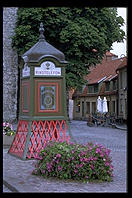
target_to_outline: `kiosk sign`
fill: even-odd
[[[49,61],[46,61],[42,63],[40,67],[35,67],[35,68],[34,72],[35,76],[61,76],[61,68],[56,68],[54,63]]]

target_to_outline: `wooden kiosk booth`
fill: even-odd
[[[40,150],[44,148],[45,144],[49,141],[69,141],[71,137],[69,131],[68,123],[67,119],[66,96],[65,68],[67,62],[63,53],[45,41],[43,24],[41,22],[39,31],[40,31],[39,41],[25,53],[23,54],[20,66],[20,93],[19,116],[17,130],[16,134],[8,152],[13,155],[22,159],[31,158],[35,158],[38,154]]]

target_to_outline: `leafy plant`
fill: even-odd
[[[44,34],[47,42],[54,46],[65,54],[66,60],[69,62],[66,68],[66,78],[67,88],[75,88],[80,87],[85,84],[84,75],[88,75],[88,68],[90,65],[99,63],[104,55],[106,51],[110,50],[112,45],[114,41],[121,42],[125,37],[125,32],[121,28],[124,22],[123,18],[118,16],[116,8],[110,8],[106,7],[98,8],[84,7],[80,8],[72,7],[48,7],[44,8],[40,7],[34,8],[35,7],[28,8],[24,8],[22,7],[18,9],[18,17],[15,30],[15,34],[12,40],[12,44],[17,50],[19,57],[35,44],[38,40],[39,36],[39,31],[40,22],[43,22],[45,31]]]
[[[74,143],[58,142],[49,142],[45,148],[45,149],[40,152],[38,158],[37,156],[38,161],[36,164],[36,168],[34,169],[32,173],[36,175],[41,175],[44,177],[56,177],[62,179],[68,179],[84,181],[111,181],[112,179],[113,173],[112,175],[113,170],[112,161],[110,155],[109,157],[110,151],[110,150],[106,148],[99,144],[88,143],[84,145]]]
[[[3,125],[3,135],[11,136],[15,134],[15,130],[14,132],[12,124],[8,123],[9,122],[4,122]]]

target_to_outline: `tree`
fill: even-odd
[[[82,86],[85,82],[83,78],[84,75],[88,74],[88,68],[90,65],[99,63],[107,50],[110,50],[112,45],[114,41],[121,42],[125,37],[125,32],[120,28],[124,22],[123,18],[117,15],[117,8],[91,8],[85,7],[81,8],[59,7],[48,7],[46,8],[18,8],[18,17],[16,26],[15,30],[15,34],[12,39],[12,46],[16,48],[19,56],[20,56],[36,43],[38,41],[39,33],[38,29],[39,29],[40,22],[43,22],[45,30],[44,34],[47,42],[54,46],[64,53],[67,61],[69,62],[66,68],[66,80],[68,88],[74,87],[75,88]]]

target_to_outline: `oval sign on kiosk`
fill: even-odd
[[[46,61],[42,63],[40,67],[35,67],[34,74],[36,76],[61,76],[61,68],[56,68],[54,63],[50,61]]]

